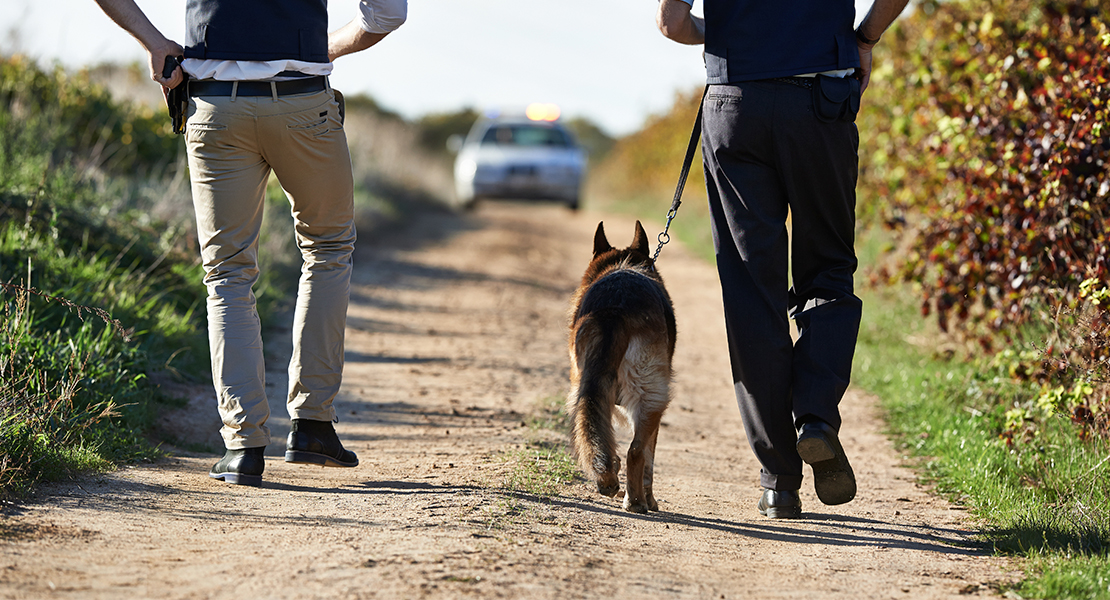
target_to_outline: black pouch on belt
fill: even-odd
[[[820,121],[830,123],[838,121],[849,122],[854,122],[860,106],[861,93],[859,80],[851,77],[838,78],[821,75],[816,75],[812,89],[815,114]]]
[[[184,133],[187,116],[189,98],[187,85],[189,78],[188,74],[182,71],[182,82],[176,87],[172,89],[162,88],[171,120],[172,127],[175,134],[180,134]],[[163,77],[168,78],[172,76],[173,72],[179,65],[179,59],[167,55],[163,69]]]

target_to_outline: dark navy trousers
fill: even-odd
[[[807,419],[820,418],[839,430],[841,425],[838,404],[847,389],[863,304],[853,293],[853,275],[858,265],[854,250],[855,198],[858,164],[858,132],[854,122],[817,120],[813,109],[812,90],[786,82],[760,81],[710,86],[703,105],[702,148],[734,386],[749,441],[761,464],[761,486],[778,490],[797,490],[802,482],[802,462],[796,450],[796,427]],[[800,334],[796,342],[791,337],[788,320],[793,318]]]

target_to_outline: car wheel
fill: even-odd
[[[567,201],[567,208],[573,211],[577,211],[580,206],[578,197],[574,197]]]

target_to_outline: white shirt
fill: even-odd
[[[271,61],[238,61],[186,58],[181,65],[183,70],[195,79],[210,79],[222,81],[265,80],[288,79],[277,75],[282,72],[293,71],[311,76],[328,75],[332,72],[332,62],[321,63],[287,59]],[[359,23],[362,29],[370,33],[384,34],[394,31],[404,23],[407,17],[407,0],[360,0]]]

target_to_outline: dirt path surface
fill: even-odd
[[[994,594],[990,586],[1016,577],[1007,563],[976,549],[966,515],[916,483],[882,432],[871,398],[853,390],[845,400],[842,439],[861,484],[856,501],[836,508],[820,505],[807,478],[802,491],[803,520],[771,521],[757,515],[758,467],[747,445],[731,388],[715,270],[673,243],[664,250],[659,266],[675,302],[679,329],[674,397],[659,437],[655,489],[662,511],[647,516],[629,514],[580,479],[564,484],[544,479],[544,451],[564,435],[532,423],[565,396],[568,385],[565,314],[570,295],[587,263],[598,214],[572,214],[557,206],[489,203],[470,215],[430,214],[386,240],[360,240],[350,313],[344,390],[338,400],[340,435],[362,462],[352,470],[288,465],[281,460],[288,424],[283,407],[282,335],[268,336],[273,434],[262,488],[225,485],[205,476],[216,455],[181,452],[157,464],[48,487],[33,501],[5,509],[0,547],[0,598],[602,598],[635,596],[674,598],[933,598]],[[166,415],[165,425],[182,440],[217,445],[214,398],[194,393],[194,409]],[[631,242],[632,220],[607,215],[605,227],[614,246]]]

